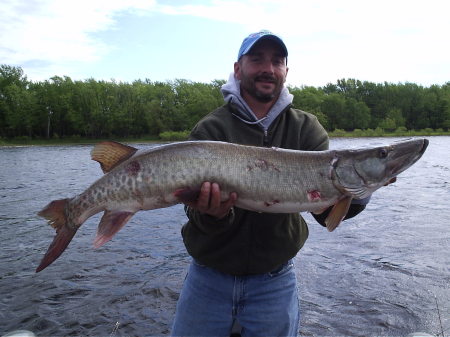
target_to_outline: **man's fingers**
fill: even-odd
[[[212,210],[220,208],[221,204],[221,200],[220,189],[219,185],[217,183],[213,183],[211,186],[211,193],[210,202],[209,206]]]
[[[229,209],[229,208],[233,207],[237,199],[237,194],[236,192],[232,192],[232,194],[231,192],[229,198],[225,203],[225,207]]]
[[[217,183],[204,182],[201,187],[199,196],[196,202],[184,202],[189,206],[196,209],[202,213],[205,213],[216,217],[221,218],[228,214],[229,210],[233,207],[237,199],[237,193],[233,192],[229,194],[229,199],[223,202],[222,203],[221,197],[221,193],[219,184]]]
[[[197,207],[200,211],[204,211],[210,208],[210,202],[211,184],[208,182],[204,182],[201,187],[200,194],[197,203]]]
[[[225,201],[220,203],[219,207],[215,209],[214,215],[218,218],[220,219],[226,216],[230,211],[230,210],[234,205],[237,198],[237,194],[235,192],[231,192],[233,193],[230,193],[229,199]]]

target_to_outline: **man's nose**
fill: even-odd
[[[266,73],[273,74],[274,72],[274,67],[273,63],[269,60],[265,60],[262,64],[262,68],[261,70]]]

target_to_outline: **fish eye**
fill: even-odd
[[[379,150],[379,157],[382,159],[387,157],[388,156],[388,152],[387,149],[383,148]]]

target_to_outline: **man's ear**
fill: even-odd
[[[238,80],[242,79],[240,78],[241,70],[241,65],[239,61],[234,63],[234,70],[235,78]]]
[[[285,83],[286,81],[286,80],[289,69],[290,68],[286,67],[286,75],[284,81]]]

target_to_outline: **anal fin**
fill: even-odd
[[[99,224],[96,237],[93,244],[95,248],[98,248],[113,238],[116,233],[128,222],[135,213],[134,212],[118,211],[105,211],[105,212]]]
[[[337,202],[333,207],[329,214],[325,220],[325,222],[327,229],[331,232],[335,230],[346,216],[350,206],[352,199],[352,197],[345,197]]]

